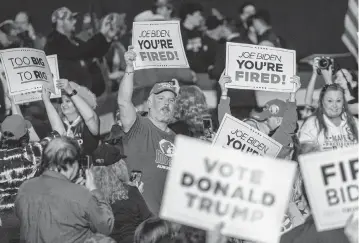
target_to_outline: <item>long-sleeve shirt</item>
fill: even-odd
[[[277,157],[278,158],[284,158],[288,156],[292,149],[289,145],[293,142],[292,138],[295,133],[296,128],[298,119],[296,109],[296,104],[293,102],[287,102],[287,108],[284,114],[282,122],[280,126],[279,126],[271,137],[273,139],[279,143],[283,145],[281,150]],[[231,114],[230,107],[230,99],[228,96],[227,99],[221,99],[218,108],[218,117],[220,123],[226,113]]]
[[[55,243],[61,243],[65,242],[69,243],[82,242],[98,233],[108,235],[112,232],[114,221],[114,216],[111,208],[109,204],[105,199],[101,192],[97,190],[89,191],[84,187],[73,183],[60,173],[52,171],[45,171],[42,175],[23,183],[19,190],[15,203],[16,216],[21,220],[21,227],[20,232],[22,240],[28,243],[50,242]]]
[[[59,72],[61,73],[61,77],[75,82],[90,89],[91,89],[92,85],[92,78],[89,71],[85,65],[82,61],[94,58],[100,58],[104,56],[109,49],[110,45],[102,34],[97,34],[86,42],[81,41],[80,39],[74,38],[71,40],[64,35],[56,31],[54,31],[48,36],[48,40],[44,48],[46,55],[57,54],[59,62]]]

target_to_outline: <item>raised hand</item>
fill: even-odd
[[[66,79],[59,79],[58,81],[57,79],[56,86],[56,87],[63,90],[68,94],[72,93],[73,90],[68,80]]]
[[[295,93],[301,88],[301,84],[300,77],[298,76],[294,76],[292,77],[290,82],[293,83],[294,83],[295,87],[294,89],[294,93]]]
[[[47,101],[51,99],[50,98],[51,93],[47,88],[43,86],[42,89],[42,97],[43,101]]]
[[[86,175],[86,180],[85,185],[87,189],[91,191],[97,189],[94,178],[93,174],[91,170],[92,169],[88,169],[85,171]]]
[[[133,46],[129,46],[127,51],[124,56],[127,67],[133,67],[133,63],[136,59],[136,53],[134,52],[134,48]]]
[[[116,26],[116,16],[113,14],[107,14],[109,15],[105,16],[103,20],[100,28],[100,32],[105,36],[108,42],[110,42],[116,38],[118,31],[119,33],[119,28],[117,24]]]
[[[225,95],[226,96],[228,92],[228,89],[224,86],[228,83],[231,83],[232,81],[230,76],[224,74],[224,72],[223,72],[220,78],[219,83],[221,88],[222,94],[223,95]]]

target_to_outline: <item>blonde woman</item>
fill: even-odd
[[[43,100],[52,129],[58,132],[59,134],[78,139],[82,145],[83,151],[86,154],[90,154],[97,148],[99,141],[99,119],[94,109],[96,108],[97,104],[95,95],[86,88],[65,79],[61,79],[57,81],[57,87],[62,90],[61,106],[58,113],[50,100],[50,92],[44,89],[43,92]]]

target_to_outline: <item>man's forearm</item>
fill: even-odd
[[[134,70],[133,67],[126,67],[125,74],[120,84],[118,94],[118,102],[120,106],[121,101],[124,102],[131,102],[132,99],[133,89]]]

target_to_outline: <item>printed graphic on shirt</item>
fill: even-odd
[[[323,150],[331,150],[345,147],[349,147],[355,145],[357,142],[354,137],[354,136],[349,127],[346,127],[345,130],[346,130],[346,134],[342,134],[327,136],[325,136],[325,140],[322,146],[323,148]]]
[[[196,38],[189,39],[187,43],[186,48],[187,51],[198,52],[202,49],[205,51],[207,51],[208,48],[205,44],[203,47],[202,39],[200,37],[196,37]]]
[[[171,166],[172,157],[174,153],[175,147],[173,143],[165,139],[162,139],[159,143],[159,149],[156,149],[156,159],[155,161],[157,165],[157,168],[168,170]]]

